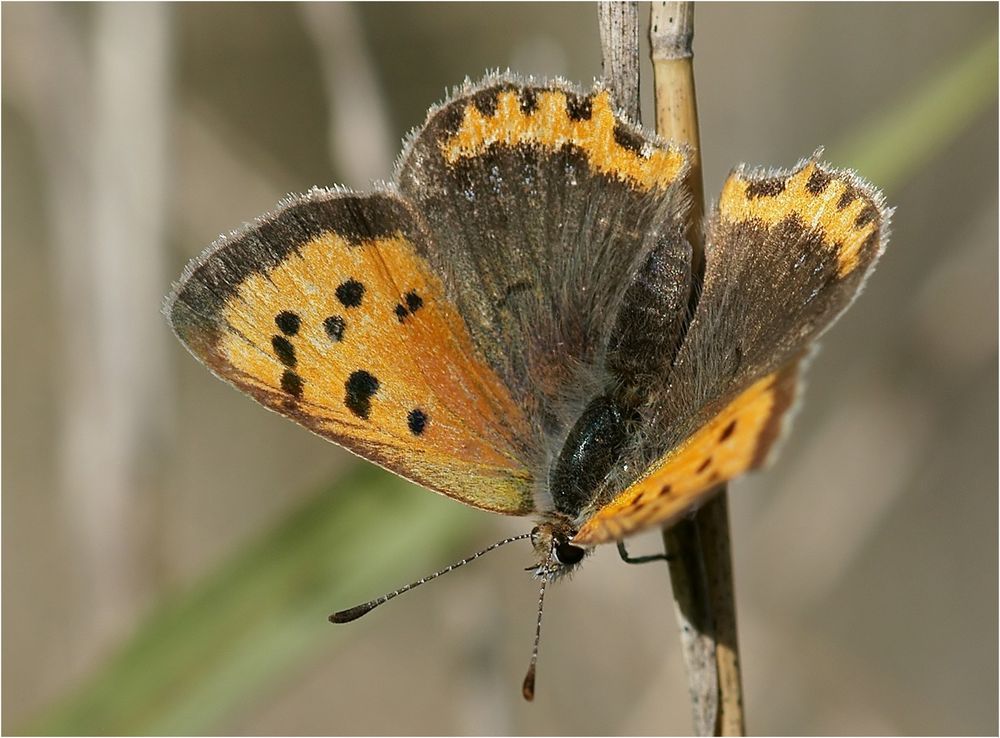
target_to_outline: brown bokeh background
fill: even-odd
[[[160,300],[185,263],[219,234],[272,207],[286,193],[337,182],[360,188],[390,175],[399,140],[452,85],[496,67],[587,82],[601,73],[594,7],[580,4],[104,5],[3,5],[3,731],[10,733],[88,683],[165,598],[183,594],[359,461],[259,407],[214,379],[182,350],[159,314]],[[864,295],[822,342],[793,431],[775,467],[730,487],[748,728],[757,733],[997,733],[997,405],[997,119],[995,66],[987,103],[910,160],[886,195],[896,209],[891,244]],[[201,731],[229,733],[684,733],[691,729],[685,681],[664,566],[625,567],[612,549],[599,551],[572,581],[549,590],[536,704],[522,704],[518,687],[529,654],[536,590],[522,569],[528,553],[500,552],[380,610],[334,638],[321,628],[302,656]],[[838,166],[871,124],[934,85],[940,72],[997,31],[995,4],[708,4],[698,9],[695,48],[707,198],[714,198],[729,168],[740,161],[788,167],[822,144]],[[361,591],[373,596],[525,526],[471,510],[457,518],[470,535],[438,556],[400,560],[391,578],[365,582]],[[377,550],[405,522],[390,506],[373,513],[365,544]],[[649,65],[643,67],[646,121],[651,124]],[[656,535],[637,539],[635,551],[654,549]],[[946,107],[959,117],[971,90]]]

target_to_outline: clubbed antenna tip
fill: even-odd
[[[530,702],[534,700],[535,684],[535,664],[531,664],[524,679],[522,687],[522,694],[525,700]]]
[[[375,600],[370,602],[347,609],[333,613],[328,618],[331,623],[345,623],[353,621],[359,618],[372,610],[385,600]]]
[[[530,532],[502,540],[464,559],[437,572],[398,589],[383,596],[360,605],[333,613],[328,618],[331,623],[345,623],[354,621],[385,602],[399,595],[468,563],[493,550],[509,543],[530,537]]]

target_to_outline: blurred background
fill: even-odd
[[[3,731],[68,733],[404,733],[653,734],[690,732],[690,710],[665,566],[626,567],[611,547],[595,554],[574,580],[549,589],[535,704],[522,703],[519,686],[530,654],[537,590],[525,572],[529,547],[509,547],[346,626],[329,625],[325,615],[426,574],[527,525],[463,507],[379,473],[216,381],[176,343],[158,310],[173,278],[214,238],[313,184],[361,187],[390,176],[401,138],[452,85],[496,67],[590,83],[601,71],[595,8],[588,4],[376,4],[359,5],[119,4],[4,4],[2,9],[3,465]],[[864,295],[822,342],[793,432],[773,469],[731,485],[731,509],[748,727],[753,733],[994,734],[998,731],[997,10],[996,4],[719,4],[698,7],[695,46],[707,199],[714,199],[729,168],[742,161],[788,167],[823,144],[830,162],[859,168],[896,206],[891,244]],[[643,68],[645,120],[652,125],[649,62]],[[635,541],[633,554],[656,550],[656,534]]]

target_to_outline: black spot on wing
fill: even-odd
[[[643,152],[644,141],[643,137],[633,131],[620,121],[616,120],[613,132],[613,136],[616,143],[621,147],[633,153],[638,156],[642,156]]]
[[[592,115],[592,100],[590,96],[586,96],[582,97],[571,93],[566,93],[566,108],[567,114],[570,120],[577,121],[589,120]]]
[[[345,383],[346,394],[344,402],[346,407],[356,416],[366,420],[370,416],[371,399],[379,389],[379,380],[370,373],[364,370],[357,370],[352,373]]]
[[[530,115],[536,111],[538,107],[538,99],[537,90],[533,88],[525,88],[520,91],[519,100],[521,110],[525,115]]]
[[[849,206],[858,196],[856,190],[852,187],[848,186],[842,194],[837,203],[837,209],[842,210]]]
[[[275,323],[281,332],[289,336],[293,336],[297,334],[300,328],[301,323],[301,319],[296,313],[289,311],[281,311],[275,318]]]
[[[281,378],[281,389],[296,399],[302,398],[304,384],[302,378],[290,369],[286,369]]]
[[[832,180],[832,174],[816,167],[810,176],[806,184],[806,188],[811,194],[818,195],[825,191],[826,188]]]
[[[746,193],[747,198],[754,199],[766,196],[776,196],[784,192],[786,185],[785,179],[778,177],[750,181],[747,186]]]
[[[719,441],[722,442],[726,441],[734,432],[737,424],[737,419],[732,419],[722,432],[719,437]]]
[[[326,318],[323,325],[327,336],[332,340],[338,342],[342,341],[346,325],[344,319],[340,316],[335,315]]]
[[[394,311],[400,323],[404,322],[407,317],[423,307],[424,301],[415,291],[409,291],[404,296],[404,302],[396,306]]]
[[[411,313],[415,312],[423,306],[423,299],[415,291],[406,292],[405,298],[406,306]]]
[[[424,432],[428,421],[428,417],[426,413],[419,409],[413,409],[408,415],[407,421],[408,427],[412,434],[418,436]]]
[[[339,301],[346,307],[357,307],[361,304],[365,291],[364,285],[360,282],[354,279],[350,279],[340,284],[336,289],[336,295]]]
[[[286,337],[281,335],[274,335],[272,338],[272,347],[276,355],[281,363],[290,368],[295,368],[297,361],[294,347]]]

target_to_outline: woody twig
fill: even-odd
[[[688,674],[696,732],[701,735],[743,735],[745,731],[730,542],[727,493],[723,484],[716,495],[691,518],[663,531],[663,536],[668,555],[676,610]],[[653,63],[657,132],[663,137],[689,146],[691,155],[689,185],[692,197],[688,234],[694,253],[693,267],[698,274],[704,267],[703,233],[700,226],[704,210],[704,201],[692,50],[694,9],[691,2],[659,2],[652,4],[650,31]]]
[[[717,495],[692,518],[664,531],[664,544],[671,558],[670,569],[676,611],[689,681],[695,730],[700,735],[742,735],[744,731],[741,679],[739,665],[726,490],[723,484]],[[699,276],[704,266],[703,237],[700,226],[704,209],[699,133],[692,61],[693,7],[690,2],[660,2],[652,4],[650,31],[653,59],[657,132],[663,137],[687,145],[692,155],[688,185],[692,195],[688,234],[693,250],[693,271]],[[635,2],[611,2],[598,5],[605,82],[621,108],[637,123],[639,117],[638,10]]]
[[[639,70],[639,26],[638,3],[616,1],[598,3],[598,20],[602,49],[602,62],[604,83],[612,94],[618,107],[636,124],[640,121]]]

